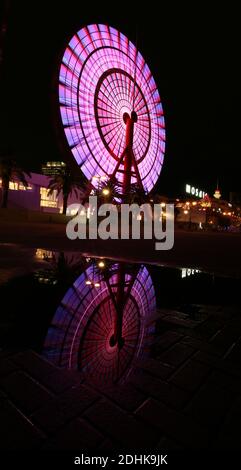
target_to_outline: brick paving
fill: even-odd
[[[91,449],[102,451],[123,448],[147,449],[151,448],[167,450],[177,449],[241,449],[241,323],[240,308],[235,306],[199,306],[199,312],[197,319],[165,309],[159,311],[156,323],[156,331],[150,357],[139,361],[125,384],[102,387],[89,383],[77,372],[59,369],[31,350],[21,351],[0,351],[0,445],[2,449],[84,450]]]

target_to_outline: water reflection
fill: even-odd
[[[132,265],[102,260],[89,263],[65,294],[55,313],[47,334],[44,345],[43,353],[47,358],[58,366],[81,371],[87,379],[95,382],[108,384],[113,383],[123,383],[129,375],[136,362],[144,351],[147,346],[153,327],[151,320],[156,309],[156,302],[154,289],[151,277],[146,267],[142,265]]]

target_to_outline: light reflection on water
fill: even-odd
[[[133,365],[147,347],[149,339],[154,327],[152,317],[156,310],[155,294],[151,277],[146,267],[142,265],[133,266],[122,263],[98,262],[91,263],[75,281],[65,294],[55,313],[47,334],[44,344],[43,353],[47,359],[59,366],[76,370],[81,370],[85,377],[95,382],[116,383],[125,379],[129,375]]]
[[[1,347],[31,348],[36,350],[60,367],[78,370],[86,379],[104,384],[123,383],[135,368],[136,363],[143,357],[150,354],[157,329],[158,333],[166,327],[160,319],[160,313],[165,309],[176,317],[183,319],[188,318],[195,322],[202,321],[202,306],[206,304],[227,305],[239,302],[239,281],[226,278],[217,278],[192,267],[185,267],[178,269],[139,264],[122,263],[104,258],[95,258],[77,253],[60,253],[38,249],[25,250],[15,246],[2,246],[3,262],[1,268],[2,277],[4,281],[0,287],[2,306],[0,314],[0,337]]]

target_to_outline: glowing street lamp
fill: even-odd
[[[102,193],[104,196],[108,196],[110,194],[110,190],[108,188],[104,188],[102,191]]]
[[[104,268],[105,266],[105,262],[103,261],[99,261],[98,264],[99,269],[100,268]]]

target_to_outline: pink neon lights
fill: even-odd
[[[141,352],[141,348],[147,346],[148,335],[150,334],[150,316],[154,313],[156,305],[155,294],[150,274],[144,266],[140,266],[134,275],[130,272],[126,272],[125,277],[126,286],[125,293],[129,288],[130,281],[133,284],[127,298],[123,312],[123,322],[122,335],[124,339],[124,346],[120,349],[110,345],[110,339],[113,334],[116,315],[116,311],[112,297],[116,295],[118,287],[118,264],[113,264],[108,274],[108,285],[103,275],[92,264],[79,277],[65,295],[54,316],[45,341],[43,353],[50,361],[61,367],[80,369],[87,378],[106,383],[122,380],[129,374],[134,361]],[[94,283],[98,283],[98,287],[94,288]],[[91,285],[85,283],[93,280]]]
[[[148,66],[133,44],[121,33],[114,29],[105,25],[96,24],[84,28],[74,35],[65,51],[60,69],[59,80],[59,97],[61,116],[67,140],[75,159],[88,179],[98,176],[110,175],[114,172],[119,159],[124,148],[125,136],[125,125],[123,121],[123,114],[135,110],[138,117],[134,130],[134,138],[133,149],[142,181],[145,190],[150,191],[156,182],[160,174],[163,162],[165,147],[165,126],[162,106],[157,88]],[[119,181],[123,182],[123,164],[116,174]],[[132,182],[137,181],[133,175]]]

